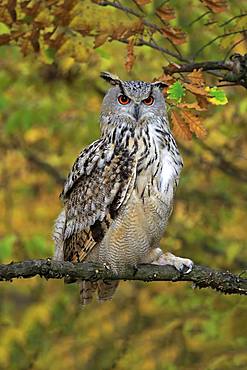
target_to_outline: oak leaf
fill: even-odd
[[[175,18],[175,11],[172,7],[166,6],[162,6],[156,9],[156,15],[158,15],[162,20],[167,21]]]
[[[226,11],[228,7],[228,4],[226,0],[202,0],[203,4],[208,7],[208,9],[214,13],[220,13]]]
[[[192,85],[194,84],[188,83],[184,83],[185,88],[194,94],[198,95],[207,96],[207,92],[206,92],[204,87],[202,86]]]
[[[190,112],[185,110],[185,111],[182,112],[182,116],[185,121],[189,126],[190,131],[194,133],[195,133],[196,136],[201,139],[205,138],[207,132],[205,128],[202,124],[199,118]]]
[[[94,44],[94,48],[96,48],[104,44],[107,40],[109,36],[109,34],[108,33],[104,33],[102,32],[96,36],[95,37]]]
[[[216,87],[209,88],[211,87],[206,87],[205,89],[208,93],[208,101],[215,105],[224,105],[228,103],[228,100],[226,96],[224,91],[215,86]]]
[[[162,28],[162,31],[165,36],[175,44],[177,45],[182,44],[186,41],[186,34],[180,29],[176,27],[173,27],[169,25],[166,25],[168,26]]]
[[[191,140],[192,136],[192,135],[188,127],[184,122],[179,113],[173,110],[171,113],[172,130],[175,136],[179,138],[187,140]]]
[[[207,110],[209,103],[206,96],[198,95],[196,95],[196,97],[198,104],[201,108],[203,110]]]
[[[136,3],[141,6],[145,5],[149,3],[151,3],[152,0],[136,0]]]
[[[201,69],[198,70],[194,69],[193,72],[189,73],[187,76],[188,80],[193,84],[199,86],[205,86],[205,82],[203,74]]]
[[[136,58],[134,54],[134,38],[133,38],[128,41],[127,50],[127,55],[125,63],[125,67],[128,72],[130,72],[133,66],[134,62]]]
[[[180,103],[182,99],[185,95],[185,90],[182,83],[179,81],[177,81],[168,87],[167,93],[169,98],[174,100],[178,103]]]
[[[183,108],[188,109],[194,109],[198,111],[203,111],[207,110],[206,107],[201,106],[198,102],[195,102],[191,103],[181,103],[177,105],[178,108],[185,109]]]

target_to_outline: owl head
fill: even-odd
[[[166,116],[166,109],[165,100],[162,91],[167,85],[163,82],[160,81],[151,83],[140,81],[124,81],[109,72],[102,72],[101,77],[112,85],[113,87],[108,90],[103,100],[101,115],[101,120],[103,124],[120,122],[129,122],[129,124],[136,125],[141,124],[152,118],[162,117]]]

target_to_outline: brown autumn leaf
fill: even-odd
[[[25,2],[20,2],[20,6],[23,12],[27,15],[32,17],[36,17],[39,13],[40,9],[42,5],[41,2],[37,1],[36,2],[24,1]]]
[[[188,80],[194,85],[201,86],[205,86],[205,82],[203,74],[201,69],[197,70],[194,69],[193,72],[189,73],[187,76]]]
[[[183,44],[186,40],[186,34],[180,29],[176,27],[173,27],[169,25],[165,26],[167,27],[163,27],[162,31],[165,36],[169,39],[175,44],[178,45]]]
[[[205,6],[206,6],[214,13],[220,13],[226,11],[228,7],[228,3],[227,0],[201,0]]]
[[[173,76],[169,75],[164,73],[164,74],[157,78],[157,81],[162,81],[166,83],[168,85],[169,85],[173,84],[176,80]]]
[[[204,87],[200,86],[197,86],[189,83],[185,83],[183,84],[185,88],[194,94],[198,95],[207,96],[207,92],[206,92]]]
[[[196,97],[198,104],[202,109],[203,110],[207,110],[209,103],[206,97],[207,96],[197,95],[196,96]]]
[[[194,109],[198,111],[203,111],[207,110],[206,108],[199,105],[198,102],[195,102],[191,103],[181,103],[177,105],[178,108],[185,109]]]
[[[96,48],[102,45],[107,41],[108,37],[109,37],[108,32],[106,33],[100,32],[102,33],[100,33],[96,36],[95,37],[94,44],[94,48]]]
[[[128,72],[130,72],[133,66],[134,62],[136,58],[134,54],[134,38],[130,39],[129,39],[127,47],[127,56],[125,62],[125,67]]]
[[[195,133],[196,136],[201,139],[205,138],[207,131],[200,121],[199,117],[186,110],[185,109],[182,113],[182,117],[184,120],[189,126],[190,131],[194,133]]]
[[[3,5],[3,7],[0,7],[0,16],[1,22],[5,23],[7,25],[12,25],[12,19],[9,12],[8,11],[7,7]]]
[[[176,137],[186,140],[191,140],[192,136],[192,135],[188,127],[184,122],[179,113],[173,110],[171,113],[172,129],[173,132]]]
[[[142,33],[144,29],[144,27],[143,23],[141,19],[138,19],[138,20],[130,25],[126,26],[122,24],[121,24],[114,28],[109,36],[110,36],[112,40],[128,39],[129,37],[137,34],[138,33]]]
[[[51,47],[57,50],[58,49],[62,46],[65,41],[65,35],[63,31],[58,29],[57,30],[50,32],[45,33],[43,36],[46,43]]]
[[[11,38],[10,34],[3,34],[1,35],[0,36],[0,45],[8,44],[10,42]]]
[[[19,43],[20,49],[23,55],[24,56],[25,56],[29,55],[32,51],[33,48],[29,38],[21,38],[19,41]]]
[[[149,3],[151,3],[152,0],[136,0],[136,3],[141,6],[145,5]]]
[[[159,16],[162,20],[167,21],[175,18],[175,11],[172,7],[168,6],[162,6],[158,8],[157,8],[155,13]]]

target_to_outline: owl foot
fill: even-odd
[[[178,271],[183,273],[186,274],[190,273],[192,269],[194,264],[192,260],[185,258],[178,257],[174,255],[171,253],[167,252],[167,253],[161,255],[158,259],[153,262],[153,264],[164,265],[170,265],[176,268]]]

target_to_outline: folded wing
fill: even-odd
[[[63,244],[64,260],[68,260],[76,262],[83,261],[93,249],[103,238],[115,218],[120,210],[126,203],[133,189],[136,171],[136,163],[134,153],[129,151],[127,147],[116,146],[105,139],[98,140],[82,151],[74,164],[65,184],[61,197],[64,202],[64,222],[61,228],[61,218],[57,225],[60,229],[60,238]],[[56,226],[55,228],[54,239],[56,231]]]

